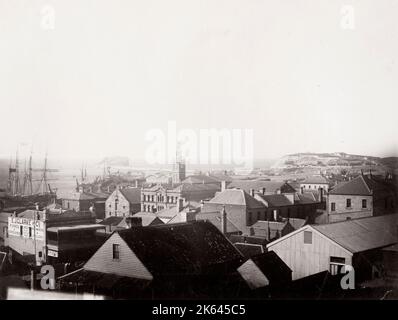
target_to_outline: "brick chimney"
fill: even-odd
[[[323,193],[323,188],[319,188],[319,202],[323,203],[321,202],[323,202],[323,197],[324,191]]]
[[[225,235],[227,232],[227,214],[225,209],[225,205],[223,205],[221,212],[221,232]]]
[[[262,189],[262,193],[264,196],[266,192],[266,188],[264,186]]]

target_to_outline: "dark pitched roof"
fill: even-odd
[[[245,257],[251,257],[256,255],[261,254],[264,252],[264,249],[262,245],[257,244],[241,243],[237,242],[233,244],[242,254]]]
[[[369,176],[364,175],[360,175],[350,181],[339,184],[334,187],[328,194],[343,195],[368,195],[386,193],[391,193],[393,190],[393,186],[376,178]]]
[[[123,217],[120,217],[112,216],[110,217],[109,217],[100,222],[101,225],[110,226],[117,226],[123,219]]]
[[[256,256],[251,257],[251,259],[259,268],[268,279],[271,282],[280,280],[282,274],[291,273],[292,271],[286,263],[273,251],[269,251]]]
[[[227,263],[241,259],[241,255],[236,249],[210,222],[198,221],[189,223],[143,227],[134,227],[130,229],[118,231],[118,233],[145,266],[154,276],[171,275],[189,275],[200,274],[206,271],[214,265]]]
[[[268,207],[276,207],[289,206],[293,205],[290,201],[286,196],[282,194],[278,194],[266,195],[258,194],[258,196],[268,203]]]
[[[132,204],[140,204],[141,202],[141,189],[139,188],[133,188],[127,187],[129,188],[124,188],[119,190],[128,201]]]
[[[208,202],[210,203],[230,205],[236,205],[245,206],[249,208],[264,208],[264,205],[253,197],[243,190],[239,189],[228,189],[221,192],[217,193],[215,197]]]

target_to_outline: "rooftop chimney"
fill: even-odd
[[[250,189],[250,194],[253,198],[254,196],[254,189]]]
[[[126,220],[127,228],[130,229],[133,227],[137,227],[142,226],[142,218],[140,217],[126,217]]]
[[[319,202],[321,202],[322,204],[323,200],[323,188],[319,188]]]
[[[182,198],[178,198],[177,207],[177,213],[181,212],[183,210],[184,204],[184,199]]]
[[[262,189],[262,193],[264,196],[266,192],[266,188],[264,186]]]
[[[222,180],[224,181],[221,181],[221,192],[225,191],[226,189],[226,181]]]
[[[225,205],[223,205],[221,213],[221,232],[225,235],[227,232],[227,214],[225,209]]]
[[[300,188],[300,194],[303,194],[304,192],[304,188],[302,185]]]

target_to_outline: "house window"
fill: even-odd
[[[331,204],[331,211],[335,211],[336,209],[336,205],[333,201]]]
[[[363,209],[367,208],[367,200],[366,199],[362,199],[362,207]]]
[[[23,233],[23,226],[20,226],[20,234],[22,237]]]
[[[118,203],[118,199],[116,199],[115,202],[115,211],[117,211]]]
[[[339,257],[335,257],[331,256],[330,259],[330,271],[331,275],[335,275],[340,274],[342,269],[345,265],[345,258]]]
[[[346,206],[347,208],[351,208],[351,199],[346,199]]]
[[[119,260],[120,258],[120,245],[118,244],[113,244],[113,259],[115,260]]]
[[[29,238],[33,237],[32,236],[32,229],[33,228],[29,227]]]
[[[312,244],[312,232],[310,231],[304,231],[304,243],[307,244]]]
[[[38,253],[38,257],[41,258],[42,258],[42,251],[39,251]]]

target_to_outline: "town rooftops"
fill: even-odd
[[[212,183],[211,185],[210,183],[204,184],[195,184],[187,183],[183,183],[178,186],[172,189],[174,190],[171,191],[175,192],[188,193],[206,191],[212,191],[216,192],[220,190],[220,186],[221,185]]]
[[[329,184],[329,180],[324,177],[320,175],[313,175],[305,178],[304,181],[300,182],[303,184]]]
[[[133,227],[130,229],[116,231],[152,275],[190,275],[201,274],[213,266],[239,260],[243,257],[239,252],[224,236],[215,226],[208,222],[202,221],[195,221],[197,222],[143,227]],[[110,237],[108,241],[112,241]]]
[[[119,190],[122,195],[126,198],[129,203],[134,204],[140,204],[141,202],[141,188],[126,187],[128,188],[123,188]]]
[[[261,191],[265,188],[265,193],[276,193],[279,191],[282,193],[293,193],[297,191],[287,183],[283,181],[276,181],[254,180],[233,180],[228,187],[231,188],[239,188],[244,190],[249,193],[251,189],[257,191]]]
[[[141,218],[142,224],[142,226],[146,226],[153,225],[163,224],[162,220],[154,214],[149,212],[139,212],[134,214],[133,213],[133,217],[137,217]],[[121,222],[118,226],[120,226],[127,227],[126,218],[123,218]]]
[[[217,179],[207,175],[190,175],[192,176],[188,176],[184,181],[183,179],[183,183],[196,184],[218,184],[220,181]]]
[[[88,224],[84,225],[80,225],[66,226],[48,227],[47,231],[52,232],[64,232],[82,230],[96,230],[100,229],[105,228],[105,226],[101,224]]]
[[[213,211],[215,212],[203,212],[199,213],[195,216],[197,221],[202,220],[208,221],[218,228],[221,232],[221,213],[217,211]],[[241,233],[241,232],[235,224],[227,217],[226,232],[228,234],[234,233],[235,234]]]
[[[236,205],[245,206],[249,208],[264,208],[265,206],[260,202],[243,190],[239,189],[227,189],[222,192],[217,193],[214,198],[209,201],[209,203],[219,204],[232,205]]]
[[[359,175],[359,176],[349,181],[336,185],[328,194],[341,195],[373,195],[374,193],[378,193],[382,192],[385,193],[389,193],[392,187],[385,182],[383,182],[373,177],[365,175]]]
[[[95,196],[89,193],[83,192],[70,192],[72,193],[67,193],[62,196],[62,199],[69,200],[76,200],[80,201],[87,200],[95,200],[96,198]]]
[[[398,214],[392,214],[374,217],[370,217],[348,220],[328,224],[318,225],[307,225],[274,241],[267,245],[268,248],[281,241],[299,232],[314,230],[320,233],[351,253],[357,253],[389,246],[398,243],[398,235],[397,231],[398,218]]]
[[[391,245],[398,242],[397,226],[398,220],[398,214],[394,214],[388,215],[348,220],[324,225],[312,225],[313,228],[342,246],[353,253],[379,248]]]

